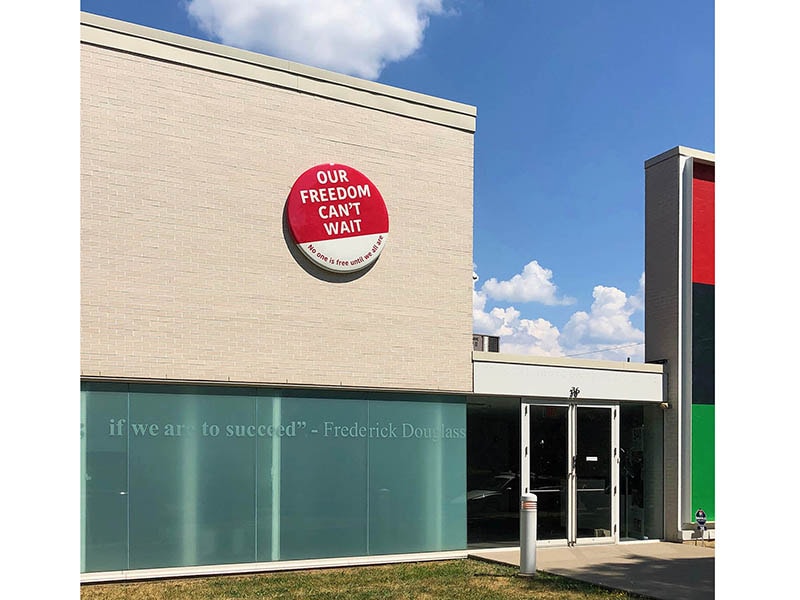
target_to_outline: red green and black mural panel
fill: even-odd
[[[693,166],[692,205],[692,398],[692,513],[702,507],[710,521],[714,519],[715,446],[714,442],[715,424],[715,260],[714,211],[715,191],[714,166],[695,162]]]

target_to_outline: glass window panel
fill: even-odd
[[[568,408],[564,406],[530,406],[530,491],[537,496],[537,539],[544,540],[567,539],[568,485]]]
[[[577,407],[576,457],[576,487],[577,537],[612,537],[611,509],[612,496],[611,447],[611,409],[601,408]]]
[[[287,434],[287,429],[281,427],[281,406],[280,397],[272,397],[272,390],[260,390],[256,403],[256,424],[265,435],[258,436],[256,443],[257,448],[255,477],[256,543],[256,555],[255,560],[264,562],[280,560],[280,533],[281,451],[284,438]]]
[[[280,559],[285,560],[367,554],[367,525],[367,439],[365,435],[368,415],[366,401],[329,398],[308,398],[288,396],[279,399],[281,423],[292,430],[281,438],[280,453]]]
[[[465,467],[465,399],[451,401],[396,394],[337,393],[263,389],[148,385],[84,385],[82,392],[82,568],[85,572],[284,560],[462,548],[466,546]]]
[[[473,397],[467,404],[467,529],[468,543],[491,546],[519,544],[519,481],[518,474],[520,458],[520,399]]]
[[[663,536],[663,469],[661,465],[663,433],[662,426],[663,410],[656,406],[623,406],[621,407],[620,436],[620,539],[657,539]]]
[[[369,482],[370,486],[369,521],[370,531],[369,554],[434,551],[466,547],[466,416],[465,403],[389,401],[371,401],[369,419],[375,434],[369,441]]]
[[[81,486],[82,572],[127,569],[127,515],[128,505],[127,456],[127,431],[125,427],[128,404],[127,386],[101,385],[85,385],[81,395]]]
[[[253,561],[255,554],[255,458],[256,440],[248,426],[255,424],[255,398],[245,390],[226,390],[222,388],[168,388],[156,386],[132,386],[129,443],[131,492],[130,497],[130,569]]]
[[[643,411],[643,430],[641,434],[644,459],[642,479],[644,500],[645,536],[651,539],[658,539],[663,537],[664,492],[663,427],[664,411],[657,406],[644,406]]]

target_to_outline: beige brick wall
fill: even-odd
[[[471,390],[473,133],[234,77],[82,43],[81,116],[81,373],[86,376],[416,389]],[[325,162],[342,162],[360,170],[374,182],[386,200],[390,221],[388,244],[374,267],[359,277],[327,276],[297,257],[283,221],[284,202],[295,179],[310,166]]]

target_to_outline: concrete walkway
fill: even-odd
[[[644,542],[609,545],[597,545],[570,547],[538,547],[536,554],[536,569],[614,589],[624,590],[657,600],[709,600],[714,598],[715,552],[714,547],[691,543]],[[519,567],[519,548],[472,550],[470,557],[508,564]]]

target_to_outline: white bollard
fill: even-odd
[[[531,576],[536,576],[536,550],[537,528],[537,496],[534,494],[521,494],[520,522],[520,575]]]

